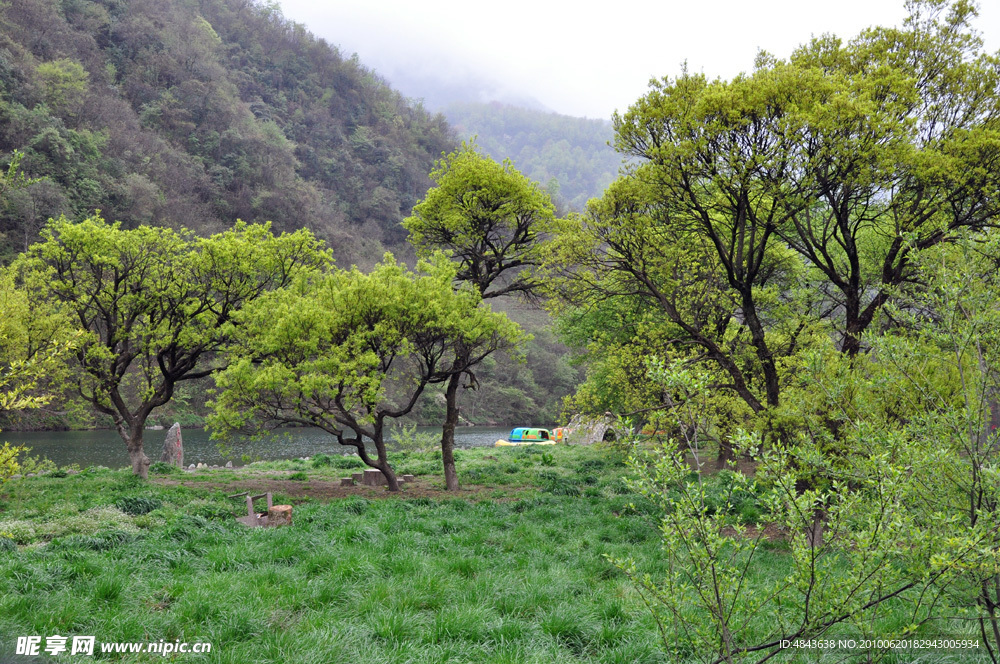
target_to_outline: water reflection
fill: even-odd
[[[244,459],[263,460],[294,458],[314,455],[319,453],[340,454],[352,452],[353,448],[342,448],[333,437],[319,429],[297,428],[280,430],[269,435],[230,443],[224,456],[217,443],[209,438],[209,434],[200,429],[185,429],[183,435],[185,464],[224,465],[229,459],[236,465],[243,465]],[[60,466],[75,463],[81,467],[100,465],[116,468],[130,465],[124,444],[115,432],[108,430],[94,431],[44,432],[0,432],[0,440],[33,448],[31,454],[48,458]],[[464,448],[491,445],[499,438],[506,438],[510,428],[484,427],[464,427],[456,430],[456,446]],[[166,430],[147,430],[144,437],[145,453],[154,461],[159,459]],[[440,437],[441,427],[417,427],[417,433],[430,433]]]

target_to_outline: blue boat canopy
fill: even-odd
[[[533,441],[531,440],[545,441],[552,440],[552,435],[547,429],[518,427],[511,430],[509,441]]]

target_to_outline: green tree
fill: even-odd
[[[561,243],[551,254],[567,256],[579,303],[617,295],[645,299],[676,330],[675,347],[720,370],[720,387],[739,396],[753,412],[772,418],[771,428],[780,435],[795,424],[781,421],[782,394],[795,387],[796,356],[808,345],[832,343],[851,358],[863,352],[862,338],[887,302],[914,283],[916,256],[967,229],[980,230],[994,224],[1000,210],[1000,74],[969,25],[975,9],[968,3],[915,2],[902,29],[871,28],[846,44],[832,37],[816,38],[784,61],[762,54],[753,73],[722,82],[687,72],[652,83],[652,90],[615,121],[618,151],[640,161],[587,214],[564,226]]]
[[[409,414],[428,385],[448,379],[456,348],[491,348],[518,341],[519,329],[504,316],[479,306],[480,296],[470,288],[453,289],[454,268],[444,259],[420,266],[428,271],[420,276],[407,271],[389,255],[369,275],[353,269],[299,279],[293,288],[271,294],[244,310],[237,318],[244,327],[231,366],[218,376],[219,393],[211,423],[221,430],[237,429],[257,421],[315,426],[329,433],[340,445],[353,446],[364,463],[383,472],[391,492],[400,488],[388,458],[383,434],[392,420]],[[376,451],[374,459],[365,446],[370,440]]]
[[[185,231],[145,227],[127,231],[96,216],[76,224],[64,218],[51,221],[20,264],[33,300],[61,307],[85,333],[75,352],[82,373],[77,385],[81,396],[98,411],[110,416],[127,448],[135,475],[146,478],[150,461],[143,452],[143,434],[148,417],[155,409],[169,402],[178,383],[207,376],[222,366],[216,353],[232,337],[234,313],[266,292],[287,285],[300,272],[327,264],[330,257],[307,230],[275,237],[266,225],[249,225],[238,222],[231,230],[206,238],[197,238]]]
[[[470,285],[485,299],[509,295],[530,295],[539,286],[530,269],[541,264],[540,240],[554,220],[554,207],[545,192],[529,179],[519,173],[509,161],[500,164],[478,153],[473,144],[463,144],[462,148],[444,157],[430,174],[436,184],[413,209],[413,214],[402,222],[419,255],[427,255],[436,250],[446,250],[457,265],[456,280]],[[464,376],[476,385],[474,368],[497,349],[491,345],[475,346],[463,341],[455,354],[445,391],[446,413],[442,436],[442,454],[447,490],[458,490],[458,484],[453,455],[455,429],[459,417],[458,390]]]

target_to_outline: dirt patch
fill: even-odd
[[[311,479],[307,481],[283,480],[249,476],[244,478],[215,481],[202,479],[188,480],[169,478],[153,478],[151,482],[163,486],[181,486],[194,489],[217,490],[230,494],[246,491],[256,494],[269,492],[287,496],[298,502],[312,499],[329,500],[358,496],[370,499],[408,499],[424,497],[436,499],[496,500],[493,495],[497,489],[509,495],[524,492],[526,488],[498,486],[464,485],[456,492],[447,491],[430,481],[418,479],[411,483],[404,483],[399,492],[389,492],[385,486],[375,487],[362,485],[342,486],[339,480],[329,480]]]

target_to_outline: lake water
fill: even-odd
[[[305,428],[282,429],[270,435],[229,443],[226,455],[204,430],[193,428],[182,430],[185,465],[203,463],[210,465],[224,465],[229,459],[237,466],[244,464],[243,455],[252,460],[273,460],[312,456],[320,453],[333,454],[353,453],[354,447],[341,447],[333,437],[319,429]],[[82,467],[100,465],[115,468],[130,466],[124,442],[113,430],[91,431],[23,432],[0,432],[0,441],[32,448],[30,455],[46,457],[61,466],[75,463]],[[506,438],[510,431],[510,427],[459,427],[455,435],[456,446],[461,448],[492,446],[499,438]],[[146,455],[154,462],[159,460],[167,430],[147,430],[143,436]],[[439,442],[441,427],[417,427],[417,433],[432,434]],[[390,432],[387,440],[392,449]]]

